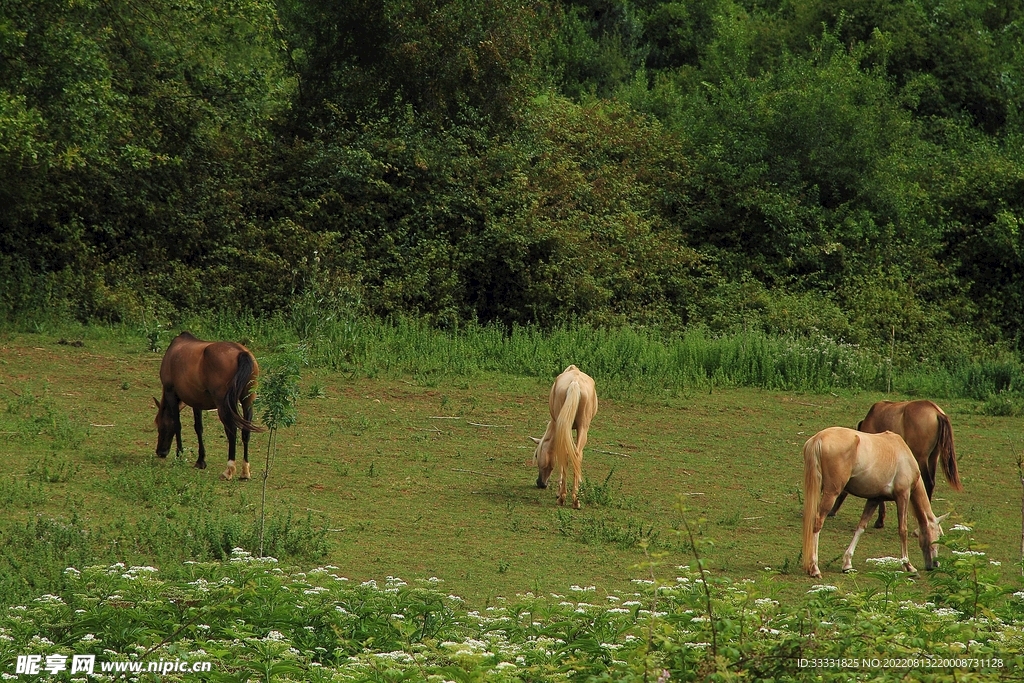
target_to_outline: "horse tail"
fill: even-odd
[[[938,416],[938,436],[936,446],[947,482],[957,491],[963,490],[959,477],[951,424],[948,416],[940,412]]]
[[[806,442],[803,450],[804,462],[804,502],[803,525],[803,566],[806,571],[811,571],[813,567],[814,547],[814,530],[822,493],[821,454],[821,437],[815,436]]]
[[[556,461],[561,473],[571,466],[576,483],[580,481],[582,465],[580,455],[577,450],[572,435],[572,430],[579,404],[581,393],[580,384],[574,380],[567,389],[565,400],[555,422],[553,450]]]
[[[238,404],[252,392],[256,370],[255,358],[247,351],[240,351],[237,360],[237,370],[229,385],[224,398],[225,406],[236,428],[251,432],[265,432],[265,428],[255,424],[239,413]]]

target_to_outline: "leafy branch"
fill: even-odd
[[[258,402],[262,409],[261,418],[269,431],[266,462],[262,477],[259,543],[259,558],[264,556],[265,515],[267,482],[277,447],[277,433],[279,428],[293,426],[297,420],[297,411],[296,404],[299,393],[301,358],[296,350],[286,350],[261,380]]]

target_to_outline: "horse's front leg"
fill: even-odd
[[[181,432],[181,420],[180,413],[181,403],[175,394],[165,394],[165,400],[172,400],[175,429],[176,451],[176,457],[180,456],[183,452]]]
[[[854,571],[852,564],[852,559],[860,537],[865,530],[880,501],[873,499],[868,499],[852,540],[844,555],[843,572],[848,573]]]
[[[198,407],[193,407],[195,432],[196,432],[198,443],[198,458],[194,466],[195,468],[202,469],[206,469],[205,454],[205,448],[203,440],[203,410]]]
[[[898,528],[901,546],[901,558],[905,571],[916,574],[917,570],[913,566],[909,560],[907,530],[907,521],[909,497],[909,491],[897,497],[896,501],[898,520]]]

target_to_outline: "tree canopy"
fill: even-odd
[[[551,326],[574,320],[600,325],[705,326],[715,331],[752,327],[881,347],[896,333],[929,356],[995,346],[1021,348],[1024,325],[1024,119],[1024,4],[1018,0],[688,0],[596,0],[512,2],[507,0],[246,0],[164,3],[151,0],[0,0],[0,317],[49,306],[82,319],[114,320],[216,309],[264,314],[284,310],[311,291],[327,305],[373,315],[410,314],[447,326],[470,322]]]

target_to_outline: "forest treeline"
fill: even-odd
[[[376,316],[409,315],[447,328],[470,322],[553,327],[572,321],[593,325],[812,335],[929,358],[1024,348],[1024,81],[1024,2],[1020,0],[578,0],[181,0],[0,0],[0,320],[46,309],[84,320],[166,320],[193,311],[288,312],[299,299],[320,309]]]

